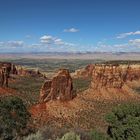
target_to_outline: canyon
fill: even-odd
[[[9,75],[7,75],[8,81],[8,87],[2,86],[0,88],[0,95],[9,96],[17,96],[19,97],[28,103],[28,94],[31,94],[31,99],[36,98],[37,102],[30,104],[28,108],[34,120],[36,127],[40,127],[45,125],[53,126],[59,128],[67,126],[71,128],[77,128],[88,129],[96,127],[100,129],[103,129],[107,126],[103,119],[104,114],[105,114],[112,109],[112,107],[122,103],[136,102],[140,102],[140,95],[133,90],[135,87],[139,87],[140,79],[140,65],[136,65],[106,64],[90,64],[83,68],[79,69],[72,73],[70,73],[68,69],[59,69],[49,78],[36,69],[33,70],[25,68],[21,66],[7,63],[3,63],[0,68],[1,70],[6,66]],[[32,87],[30,80],[27,85],[26,82],[31,79],[35,80],[35,84],[39,84],[38,79],[42,78],[42,85],[38,87],[37,96],[35,96],[35,92],[27,93],[26,94],[26,90],[21,94],[17,88],[13,89],[11,85],[17,86],[19,83],[22,87],[22,81],[21,83],[17,80],[24,78],[23,86]],[[74,80],[81,78],[83,81],[90,78],[90,83],[86,90],[80,92],[74,91]],[[6,94],[9,92],[11,94]],[[21,88],[19,85],[19,89]]]

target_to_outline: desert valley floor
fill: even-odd
[[[33,119],[32,122],[32,126],[36,129],[46,126],[51,129],[51,128],[55,129],[56,133],[60,133],[62,129],[67,131],[70,130],[75,130],[79,129],[83,131],[87,131],[93,129],[95,129],[105,133],[108,125],[104,119],[106,114],[110,112],[113,108],[122,104],[138,103],[140,100],[140,61],[132,61],[128,63],[127,61],[122,61],[120,64],[120,61],[109,61],[105,62],[97,60],[56,60],[48,59],[50,60],[41,59],[43,60],[25,59],[16,59],[14,60],[6,60],[7,62],[11,62],[16,68],[16,74],[12,73],[10,74],[9,83],[9,87],[0,87],[0,98],[11,96],[16,96],[22,99],[26,105]],[[68,89],[69,93],[60,93],[65,92],[69,82],[72,82],[68,87],[73,89]],[[60,90],[53,92],[52,89]],[[49,86],[49,82],[51,82],[51,87]],[[44,88],[45,82],[47,86]],[[52,94],[56,94],[56,97]]]

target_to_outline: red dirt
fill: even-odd
[[[17,91],[13,89],[8,88],[4,88],[0,87],[0,96],[4,96],[13,95],[17,95]]]
[[[50,101],[46,103],[34,105],[29,109],[34,119],[36,119],[39,126],[42,125],[46,124],[48,125],[52,125],[59,128],[66,125],[72,128],[80,128],[87,129],[96,128],[94,127],[101,129],[106,127],[106,124],[104,120],[104,115],[112,109],[112,107],[117,105],[118,104],[126,102],[131,102],[140,101],[140,95],[136,94],[128,85],[130,84],[126,85],[121,89],[113,89],[115,88],[107,89],[103,89],[97,90],[89,89],[77,95],[77,97],[70,101],[66,102],[61,102],[57,100],[55,101]],[[137,83],[136,81],[133,83]]]

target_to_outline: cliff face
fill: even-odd
[[[10,76],[10,72],[14,69],[12,69],[12,64],[7,62],[0,62],[0,86],[3,87],[3,86],[8,87],[8,80]]]
[[[91,124],[91,128],[95,126],[99,127],[103,121],[104,115],[115,106],[121,103],[140,102],[140,95],[135,92],[132,88],[133,83],[135,87],[138,83],[139,88],[140,80],[140,68],[131,66],[113,65],[92,65],[94,66],[90,76],[92,77],[91,87],[77,95],[77,97],[71,100],[74,95],[72,91],[72,83],[71,78],[67,70],[60,70],[60,72],[50,80],[49,80],[44,83],[40,92],[40,100],[42,103],[36,105],[31,108],[31,113],[35,118],[39,120],[39,124],[44,124],[45,123],[60,127],[68,125],[69,126],[79,127],[89,129]],[[70,102],[61,102],[56,99],[70,99]],[[56,101],[50,102],[45,102],[48,101],[52,99]],[[60,98],[64,96],[66,98]],[[83,119],[85,121],[79,121]],[[89,65],[87,69],[89,70]]]
[[[15,75],[26,76],[38,76],[38,75],[43,77],[43,75],[38,71],[23,69],[21,66],[20,68],[17,66],[11,63],[7,62],[0,62],[0,86],[3,87],[8,87],[8,82],[11,74]]]
[[[98,89],[103,87],[108,88],[122,88],[122,87],[127,81],[131,81],[140,79],[140,68],[134,68],[130,66],[123,67],[118,65],[107,65],[103,64],[105,65],[95,65],[95,67],[92,72],[92,77],[91,88],[94,89]]]
[[[90,64],[85,67],[86,68],[76,70],[74,74],[73,72],[73,77],[76,78],[81,77],[88,78],[86,77],[91,77],[93,69],[95,68],[95,65],[91,64]]]
[[[6,68],[6,69],[9,75],[10,73],[13,74],[17,74],[17,69],[15,65],[9,62],[0,62],[0,69],[5,68]]]
[[[45,74],[41,73],[38,69],[34,70],[36,69],[30,69],[20,66],[16,66],[17,74],[17,75],[25,77],[24,76],[38,77],[41,77],[46,79],[47,77],[46,78]]]
[[[105,64],[94,64],[96,65],[91,64],[93,65],[88,65],[84,70],[80,71],[77,76],[83,77],[87,77],[87,76],[92,78],[90,86],[90,89],[96,90],[111,89],[117,89],[116,91],[123,88],[124,84],[125,86],[128,81],[140,80],[140,67],[133,67],[128,65],[128,66]],[[41,102],[45,102],[50,100],[54,100],[58,99],[62,101],[70,100],[74,97],[73,88],[72,78],[71,77],[68,70],[62,69],[64,70],[60,70],[57,75],[52,78],[52,80],[47,80],[43,85],[40,91],[40,100]]]
[[[48,97],[49,94],[51,90],[51,86],[52,82],[51,80],[47,80],[42,86],[40,92],[40,102],[44,102]]]
[[[62,101],[71,100],[73,97],[73,86],[72,79],[68,70],[64,69],[60,69],[62,70],[59,70],[58,74],[51,79],[53,80],[46,81],[43,85],[40,92],[40,101],[45,102],[51,100],[56,100],[58,99]]]

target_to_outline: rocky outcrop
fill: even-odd
[[[43,74],[42,73],[41,74],[39,70],[29,69],[24,68],[20,66],[18,66],[17,73],[18,75],[23,76],[37,76],[44,77],[45,78]]]
[[[3,87],[8,87],[8,80],[10,76],[11,68],[12,64],[7,62],[0,62],[0,86]]]
[[[16,75],[17,75],[18,71],[16,66],[14,66],[16,65],[9,62],[0,62],[0,86],[3,87],[8,87],[8,82],[11,74]]]
[[[57,73],[58,74],[51,79],[53,80],[49,80],[44,83],[41,89],[40,94],[40,100],[41,102],[45,102],[51,100],[58,100],[65,101],[70,100],[74,97],[73,90],[73,86],[72,79],[68,70],[66,69],[62,69]]]
[[[47,80],[42,86],[40,92],[40,102],[44,102],[44,101],[47,97],[49,94],[51,90],[51,86],[52,82],[51,80]]]
[[[17,72],[17,67],[13,64],[11,64],[11,74],[13,74],[17,75],[18,71]]]
[[[82,69],[79,69],[74,72],[76,73],[73,73],[73,77],[76,78],[80,77],[84,78],[91,77],[93,69],[95,68],[95,65],[93,64],[89,64],[89,65]]]
[[[2,87],[6,86],[4,87],[8,87],[8,83],[9,75],[8,71],[6,67],[2,67],[0,70],[0,86]]]
[[[140,70],[139,68],[135,68],[128,66],[122,67],[124,66],[114,65],[109,65],[103,64],[101,65],[95,65],[95,68],[93,69],[92,76],[91,88],[96,89],[103,88],[101,87],[110,88],[122,88],[122,87],[127,81],[131,81],[140,79]]]
[[[125,74],[123,75],[123,79],[124,81],[128,81],[139,80],[140,78],[140,68],[136,67],[138,68],[134,68],[130,66],[128,66],[127,69],[124,70],[126,71]]]
[[[9,77],[12,67],[12,63],[6,62],[0,62],[0,69],[5,68],[7,71]]]
[[[9,73],[13,74],[17,74],[17,67],[15,66],[16,65],[9,62],[0,62],[0,70],[3,66],[4,67],[6,68],[9,75],[11,74]]]
[[[87,70],[87,75],[90,76],[92,75],[92,71],[94,70],[95,66],[94,64],[89,64],[89,65],[85,67],[86,72]]]

